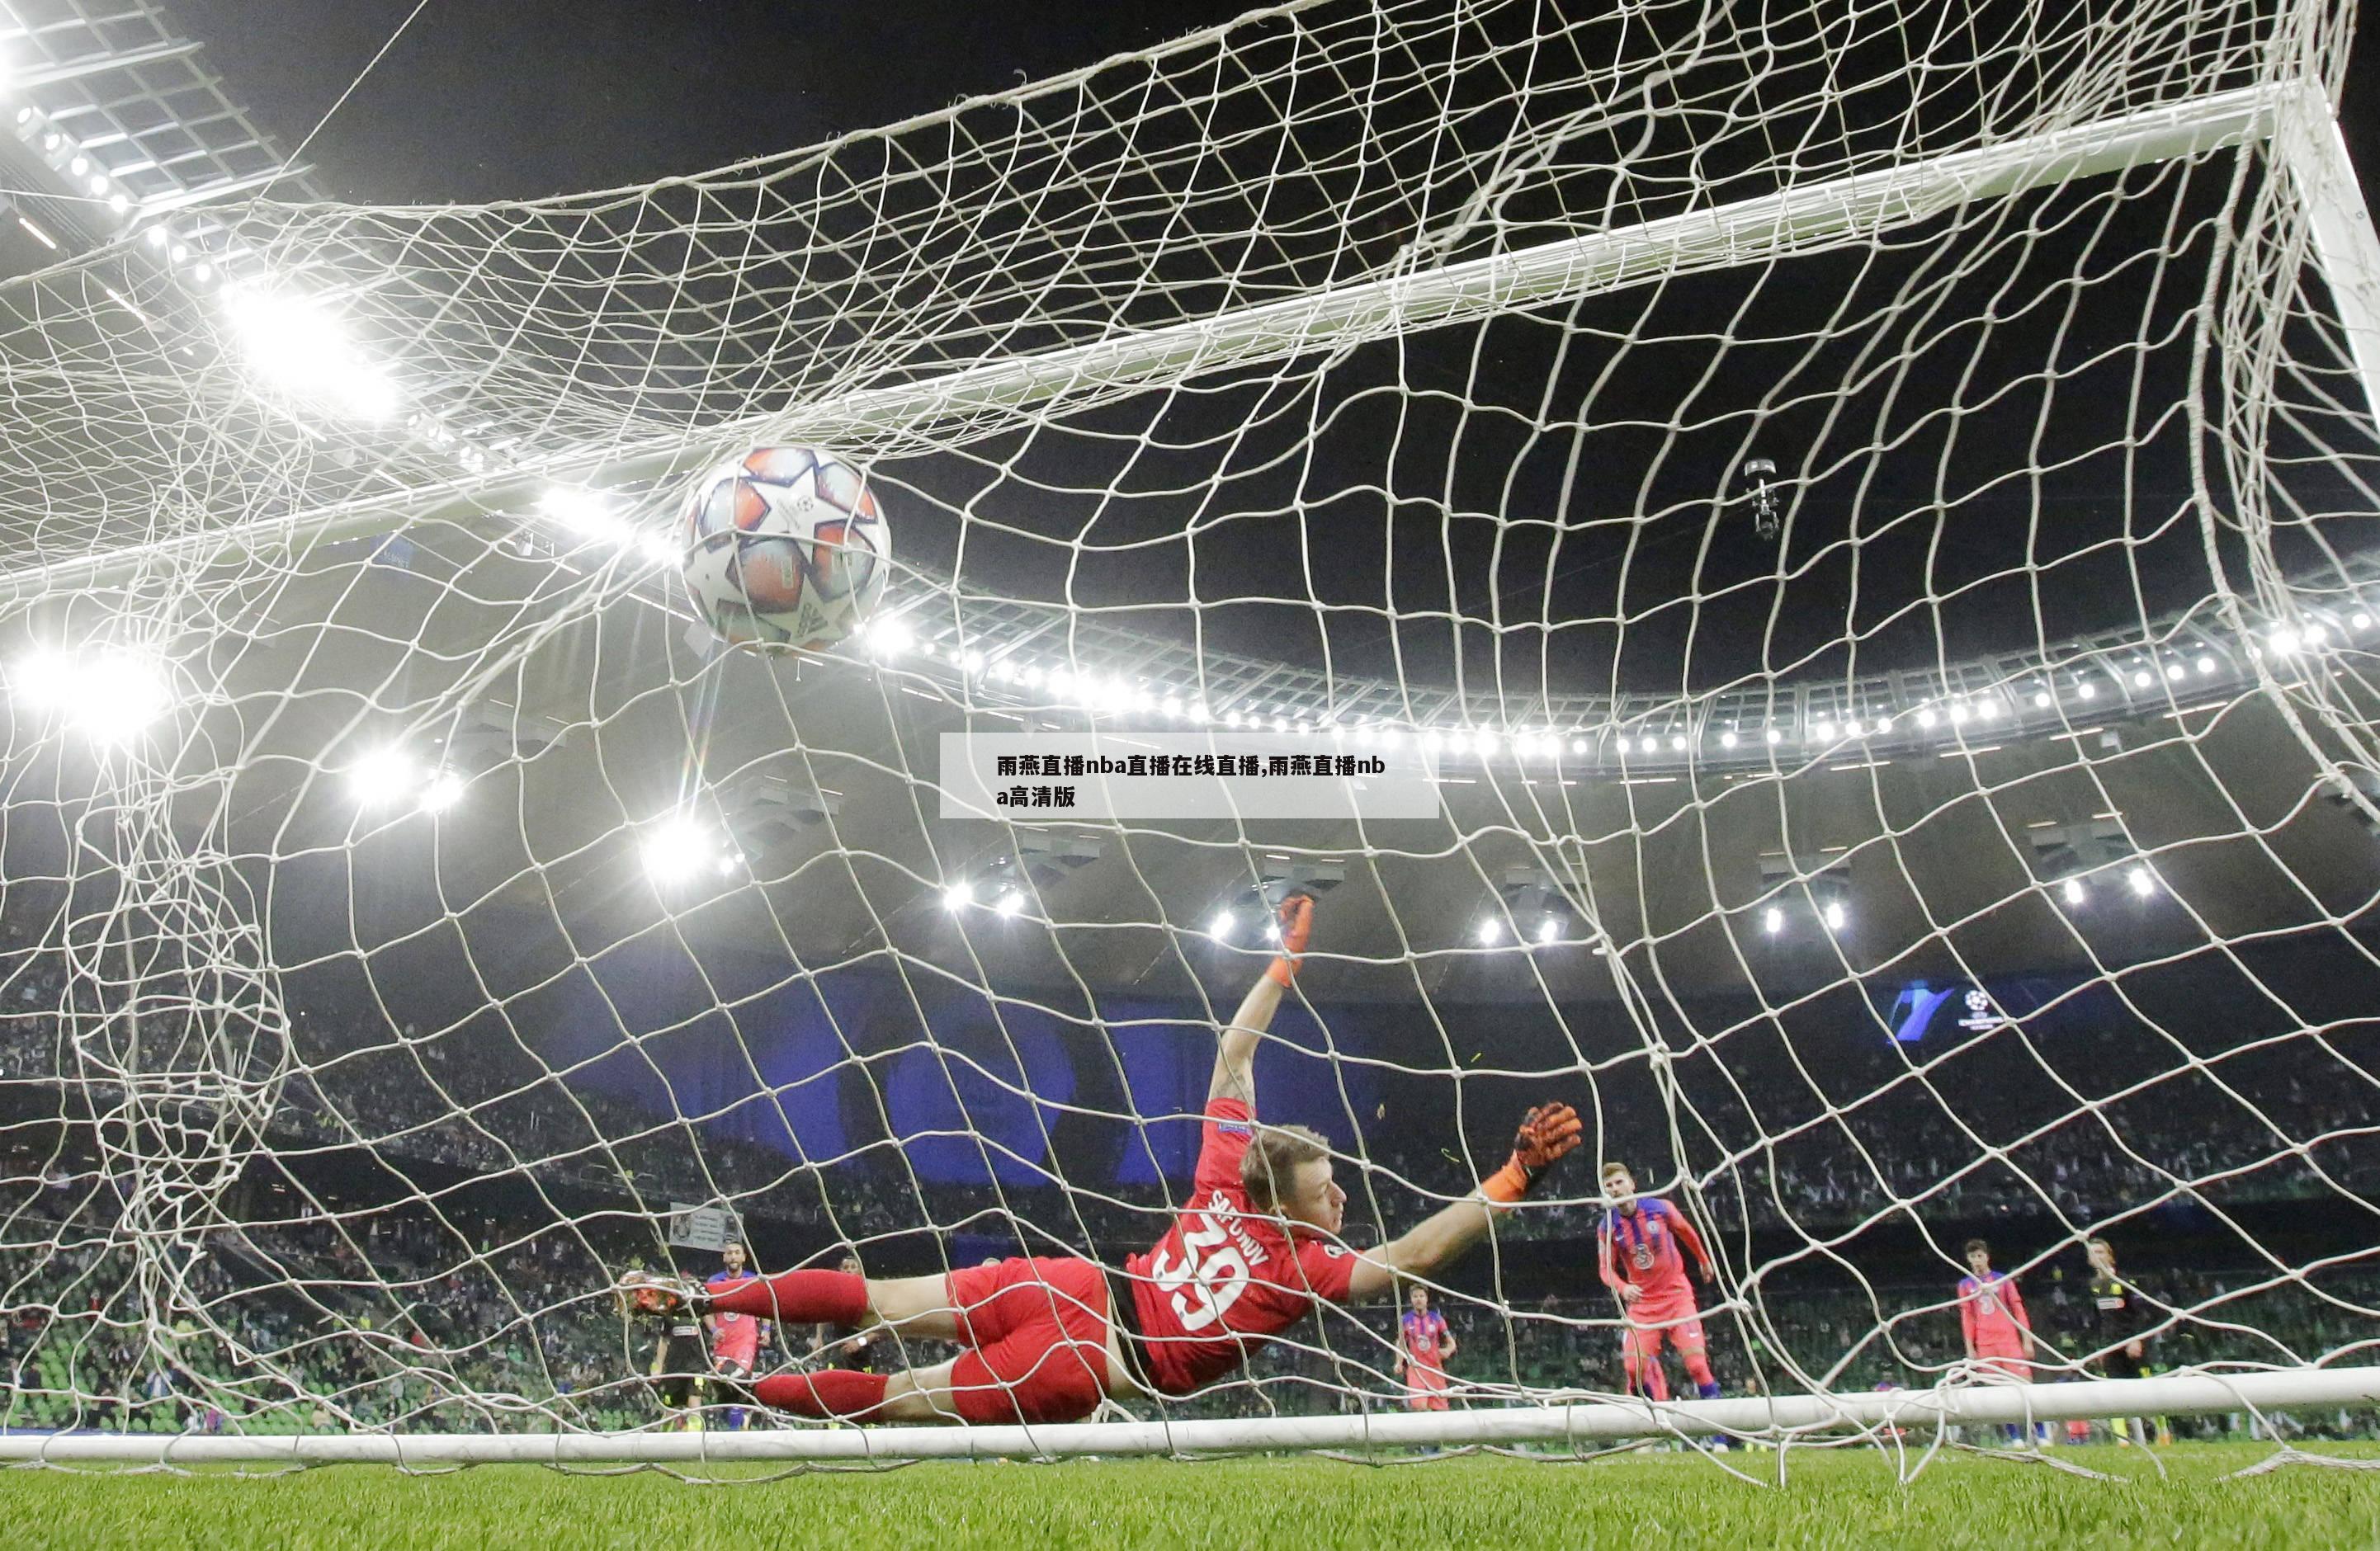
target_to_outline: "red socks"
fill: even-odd
[[[730,1290],[715,1292],[704,1302],[709,1312],[732,1313],[792,1324],[823,1323],[852,1327],[864,1322],[868,1314],[867,1283],[860,1275],[827,1270],[794,1270],[771,1278],[750,1280]]]
[[[806,1418],[865,1422],[874,1420],[884,1400],[889,1379],[887,1375],[829,1368],[809,1374],[783,1374],[762,1378],[750,1387],[759,1402],[772,1410]]]

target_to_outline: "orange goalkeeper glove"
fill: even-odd
[[[1526,1195],[1551,1164],[1575,1148],[1582,1139],[1582,1125],[1572,1106],[1557,1103],[1529,1109],[1520,1123],[1510,1159],[1480,1185],[1481,1195],[1493,1204],[1512,1205]]]
[[[1314,900],[1312,896],[1302,892],[1290,894],[1283,900],[1279,911],[1281,955],[1275,958],[1268,971],[1268,976],[1285,989],[1290,987],[1297,967],[1298,957],[1306,950],[1311,931]]]

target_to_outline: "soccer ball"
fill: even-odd
[[[852,636],[867,620],[882,595],[890,559],[890,532],[860,469],[814,447],[759,447],[702,475],[688,494],[681,520],[682,572],[696,610],[709,626],[730,644],[782,644],[821,651]]]

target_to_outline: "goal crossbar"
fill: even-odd
[[[862,438],[910,435],[1067,399],[1087,405],[1148,385],[1350,346],[1377,338],[1621,291],[1667,275],[1748,264],[1862,240],[1929,219],[1959,205],[2262,140],[2325,97],[2301,84],[2236,89],[1953,153],[1785,188],[1704,209],[1426,269],[1392,272],[1314,293],[900,382],[865,388],[711,428],[669,430],[603,451],[575,448],[549,461],[607,487],[645,483],[709,464],[734,447],[763,443],[845,445]],[[469,521],[487,512],[528,508],[550,474],[544,463],[530,459],[488,476],[459,477],[440,490],[359,499],[1,572],[0,586],[16,592],[104,584],[152,563],[208,565],[265,545],[357,539],[419,522]]]
[[[815,1461],[850,1463],[1012,1457],[1216,1455],[1285,1450],[1355,1451],[1435,1445],[1599,1445],[1645,1436],[1730,1437],[1776,1441],[1893,1429],[1920,1438],[1943,1426],[1988,1426],[2112,1416],[2172,1415],[2370,1406],[2380,1402],[2380,1366],[2047,1384],[1992,1383],[1907,1390],[1668,1402],[1625,1401],[1427,1412],[967,1427],[845,1427],[689,1433],[346,1434],[261,1436],[82,1433],[0,1435],[0,1460],[66,1464],[373,1463],[417,1466],[493,1463]]]

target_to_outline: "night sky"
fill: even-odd
[[[817,0],[797,6],[763,0],[432,0],[306,154],[333,197],[368,203],[470,202],[564,194],[695,172],[932,112],[963,96],[1006,90],[1025,76],[1037,79],[1227,21],[1247,8],[1220,0],[1151,0],[1009,7],[934,0]],[[294,148],[413,9],[416,0],[317,0],[301,7],[259,0],[177,0],[174,7],[263,125]]]
[[[308,151],[323,187],[336,198],[371,203],[469,202],[563,194],[689,173],[934,111],[956,99],[1079,67],[1226,22],[1249,8],[1225,0],[1055,0],[1024,8],[923,0],[432,0]],[[236,96],[292,147],[312,128],[414,7],[416,0],[319,0],[298,6],[264,0],[174,0],[173,10],[207,46]],[[2345,106],[2350,143],[2368,191],[2380,165],[2380,53],[2367,10]]]

